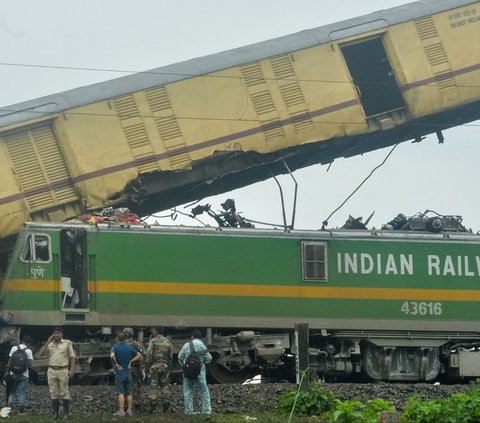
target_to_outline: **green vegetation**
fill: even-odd
[[[100,423],[110,423],[116,421],[142,423],[197,423],[310,423],[378,423],[382,412],[394,413],[395,409],[390,402],[377,398],[364,402],[357,400],[342,401],[338,399],[318,382],[313,382],[308,391],[291,390],[281,395],[274,413],[262,412],[252,404],[252,413],[202,415],[186,416],[182,414],[141,414],[131,417],[113,418],[110,414],[90,416],[72,416],[67,420],[71,423],[85,423],[93,421]],[[422,400],[418,393],[413,394],[409,399],[400,418],[403,423],[469,423],[480,422],[480,387],[475,386],[462,393],[454,394],[445,399]],[[29,415],[13,416],[8,419],[10,423],[33,423],[54,422],[49,416]]]
[[[402,416],[402,422],[407,423],[458,423],[480,422],[480,390],[477,386],[463,393],[453,394],[448,398],[444,399],[422,400],[416,393],[409,398]]]
[[[288,391],[281,395],[277,407],[277,411],[280,413],[290,413],[302,416],[321,415],[333,409],[335,404],[336,399],[331,392],[323,388],[319,382],[315,382],[311,384],[309,391],[300,391],[296,390]]]
[[[378,398],[370,400],[365,403],[357,400],[340,401],[330,392],[322,387],[320,383],[313,383],[308,391],[299,391],[295,390],[284,393],[280,398],[276,409],[277,413],[290,414],[289,419],[287,415],[282,421],[293,422],[293,416],[299,417],[304,416],[316,416],[322,422],[349,423],[378,423],[382,412],[392,413],[396,411],[390,402]],[[401,416],[401,422],[406,423],[469,423],[480,422],[480,387],[476,386],[464,392],[455,394],[445,399],[422,400],[416,392],[409,399]],[[480,379],[476,379],[478,384]]]
[[[280,413],[290,413],[290,420],[293,415],[298,416],[319,416],[325,421],[343,423],[377,423],[382,411],[394,412],[395,408],[387,401],[379,399],[374,399],[369,401],[365,404],[359,401],[340,401],[329,391],[323,388],[319,382],[312,383],[309,391],[299,391],[295,390],[284,393],[280,398],[276,410]]]
[[[365,404],[359,401],[346,401],[342,402],[338,400],[334,411],[327,414],[327,421],[342,423],[378,423],[380,416],[383,411],[390,412],[395,412],[395,409],[390,402],[380,399],[368,400]]]

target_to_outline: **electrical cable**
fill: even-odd
[[[125,73],[130,75],[137,74],[150,74],[191,78],[195,77],[231,79],[247,79],[254,82],[257,78],[260,81],[289,81],[293,82],[326,83],[352,84],[352,80],[332,80],[310,79],[301,79],[288,77],[284,78],[266,77],[252,77],[246,78],[243,76],[217,75],[211,74],[166,72],[154,70],[148,70],[144,71],[115,69],[84,67],[50,65],[4,62],[0,62],[0,66],[25,67],[44,69],[68,70],[96,72],[102,72]],[[389,83],[375,82],[362,82],[362,84],[369,85],[375,85],[379,86],[383,85],[388,86],[393,85]],[[457,88],[480,88],[480,85],[456,85]],[[438,83],[433,83],[431,84],[424,84],[423,87],[438,87]],[[219,71],[226,70],[229,68],[224,69],[219,69]],[[240,63],[237,67],[242,65]]]
[[[335,210],[322,222],[322,230],[325,230],[325,228],[328,224],[328,220],[353,196],[361,187],[373,174],[376,170],[383,166],[393,152],[399,144],[400,143],[396,143],[388,153],[382,162],[373,169],[370,173],[357,187]]]

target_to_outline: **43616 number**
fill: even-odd
[[[428,315],[439,316],[442,314],[442,303],[438,302],[424,302],[410,301],[406,301],[402,303],[401,312],[407,315],[417,315],[424,316]]]

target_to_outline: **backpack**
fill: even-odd
[[[198,378],[201,370],[202,364],[202,359],[199,353],[195,351],[195,349],[192,341],[189,341],[190,349],[190,354],[186,358],[185,362],[183,366],[183,373],[185,378],[190,379],[194,379]]]
[[[16,352],[15,350],[10,358],[10,364],[9,369],[12,373],[17,374],[23,374],[27,370],[28,364],[28,357],[26,351],[27,348],[23,348],[17,347]]]

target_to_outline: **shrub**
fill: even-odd
[[[459,422],[466,423],[480,421],[480,389],[476,388],[472,388],[465,392],[451,395],[448,399],[444,399],[428,400],[422,401],[418,394],[416,393],[410,397],[405,407],[401,420],[405,423],[455,423]]]
[[[355,400],[342,402],[338,401],[335,409],[327,414],[327,418],[331,421],[339,423],[376,423],[379,421],[380,415],[383,411],[394,412],[395,409],[390,402],[380,399],[373,399],[364,404],[364,403]]]
[[[283,413],[290,413],[302,416],[321,415],[332,409],[337,400],[331,392],[323,388],[319,382],[312,382],[308,391],[291,390],[286,392],[280,396],[276,411]]]

